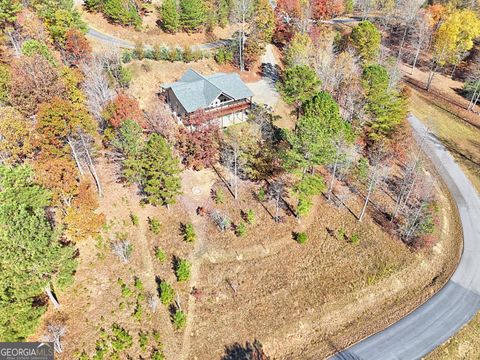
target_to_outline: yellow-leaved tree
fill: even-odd
[[[433,51],[433,60],[431,69],[427,83],[427,91],[430,87],[436,70],[440,67],[447,65],[452,65],[456,66],[467,54],[472,48],[474,44],[474,40],[480,35],[480,20],[474,11],[466,9],[452,11],[446,18],[444,22],[439,26],[434,36]]]

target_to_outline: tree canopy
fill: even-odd
[[[352,46],[356,49],[361,58],[364,63],[370,63],[375,61],[378,57],[380,48],[381,40],[381,35],[380,31],[376,28],[374,24],[367,20],[363,21],[353,28],[350,38]]]
[[[61,287],[69,284],[72,280],[72,273],[75,268],[74,251],[72,247],[61,244],[58,240],[58,233],[54,231],[47,218],[46,209],[50,204],[51,194],[47,191],[33,182],[34,175],[32,169],[26,165],[15,167],[1,165],[0,170],[0,265],[2,276],[0,280],[0,338],[4,341],[22,341],[35,330],[41,315],[45,310],[45,303],[39,299],[44,292],[44,287],[51,283]]]

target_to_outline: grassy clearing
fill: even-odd
[[[410,108],[413,114],[420,118],[440,139],[453,155],[478,191],[480,191],[480,129],[468,124],[456,116],[432,104],[419,93],[413,90],[410,104]]]

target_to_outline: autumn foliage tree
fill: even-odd
[[[45,58],[40,55],[35,55],[31,57],[22,56],[16,59],[12,64],[10,82],[10,100],[13,106],[22,112],[27,115],[32,115],[36,111],[39,104],[49,101],[65,92],[65,88],[58,72]]]
[[[24,116],[13,107],[0,107],[0,132],[1,136],[0,145],[0,163],[11,164],[19,163],[32,153],[32,124],[24,118]]]
[[[311,3],[313,18],[317,20],[328,19],[341,15],[345,10],[344,2],[341,0],[315,0]]]
[[[64,219],[66,226],[66,233],[68,237],[74,241],[78,241],[83,240],[91,236],[95,236],[99,234],[102,226],[105,221],[105,215],[96,213],[95,210],[99,207],[97,195],[91,182],[85,180],[80,183],[78,190],[78,195],[72,202],[71,206],[67,209],[67,213]]]
[[[275,13],[275,29],[273,37],[273,41],[278,44],[287,44],[291,40],[295,33],[295,19],[299,18],[301,14],[301,5],[299,0],[280,0],[276,2]]]
[[[118,128],[122,122],[128,119],[132,120],[138,123],[142,128],[146,127],[145,121],[137,100],[129,96],[122,92],[112,101],[106,106],[103,115],[106,120],[115,128]]]
[[[76,29],[70,29],[66,34],[66,40],[64,48],[64,56],[67,63],[73,66],[77,66],[81,64],[80,63],[88,61],[91,59],[91,54],[92,50],[90,45],[84,34]]]
[[[183,164],[188,167],[197,170],[210,166],[218,161],[219,152],[220,132],[218,126],[214,125],[205,125],[198,128],[193,131],[189,131],[183,128],[180,130],[177,147],[183,159]]]

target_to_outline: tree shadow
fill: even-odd
[[[239,343],[235,343],[231,345],[225,346],[225,352],[221,359],[222,360],[274,360],[269,356],[267,356],[263,349],[261,342],[255,339],[252,343],[246,342],[245,346]]]

